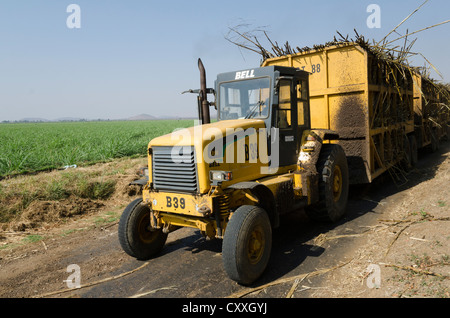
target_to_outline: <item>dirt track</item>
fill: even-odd
[[[40,234],[45,238],[37,242],[0,249],[0,296],[4,298],[19,297],[174,297],[178,298],[237,297],[275,298],[334,297],[450,297],[450,236],[448,223],[450,215],[450,142],[445,142],[436,154],[421,153],[419,164],[407,177],[409,182],[399,187],[395,186],[388,176],[369,186],[352,188],[347,215],[339,224],[330,225],[311,222],[301,211],[283,218],[281,228],[274,233],[273,254],[265,275],[251,287],[243,287],[228,279],[222,267],[221,241],[204,239],[195,229],[182,229],[170,234],[162,255],[147,262],[141,262],[131,258],[122,251],[118,243],[116,222],[95,225],[95,220],[121,214],[125,203],[106,204],[98,212],[80,217],[57,227],[33,230],[32,234]],[[69,289],[66,281],[72,273],[66,271],[69,264],[78,264],[81,275],[81,289]],[[4,232],[0,243],[26,235]],[[368,266],[380,270],[380,286],[374,286],[375,271],[368,273]],[[331,269],[325,273],[317,270]]]

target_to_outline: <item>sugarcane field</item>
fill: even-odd
[[[245,313],[274,314],[282,307],[292,311],[301,299],[343,299],[450,298],[450,122],[449,3],[443,0],[429,0],[369,3],[324,1],[321,5],[291,0],[284,9],[270,9],[252,0],[247,3],[207,4],[200,9],[184,2],[154,4],[92,3],[81,0],[71,5],[36,5],[0,4],[0,23],[5,31],[5,61],[0,61],[4,82],[0,122],[0,295],[7,305],[8,299],[139,298],[154,299],[171,313]]]

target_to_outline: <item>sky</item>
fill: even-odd
[[[218,73],[258,67],[261,61],[259,54],[241,49],[225,39],[231,26],[246,25],[251,29],[264,28],[272,39],[280,43],[288,41],[293,46],[312,46],[330,41],[338,32],[354,36],[354,28],[368,39],[380,40],[413,11],[425,0],[340,0],[305,1],[301,0],[268,1],[264,0],[190,1],[92,0],[0,0],[0,121],[11,121],[34,117],[50,119],[73,117],[89,119],[123,119],[143,113],[159,117],[168,116],[192,117],[197,115],[196,95],[180,93],[186,90],[200,87],[197,59],[201,57],[206,69],[208,87],[213,87],[215,78]],[[410,40],[417,38],[412,51],[421,53],[442,73],[443,79],[433,71],[430,76],[444,82],[450,82],[450,64],[448,60],[450,49],[450,23],[413,35]],[[450,19],[450,0],[429,0],[419,11],[397,30],[401,35],[418,30]],[[376,4],[380,9],[380,28],[368,28],[367,19],[374,12],[366,12],[369,4]],[[425,62],[422,58],[413,58],[412,65],[423,66]],[[78,4],[79,11],[67,10],[70,4]],[[394,34],[389,39],[394,39],[399,36]],[[79,22],[79,28],[72,26]]]

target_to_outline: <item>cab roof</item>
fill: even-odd
[[[270,76],[270,77],[277,76],[291,76],[307,80],[309,73],[298,68],[279,66],[268,66],[266,67],[252,68],[248,69],[218,74],[217,78],[217,82],[226,82],[238,80],[242,80]]]

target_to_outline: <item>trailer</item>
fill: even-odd
[[[278,65],[297,68],[310,72],[310,112],[312,128],[329,129],[339,133],[340,143],[344,149],[348,160],[351,184],[369,183],[392,167],[401,165],[407,170],[417,162],[417,150],[429,146],[433,151],[438,148],[440,139],[449,136],[449,92],[443,85],[439,85],[421,75],[416,69],[396,64],[379,58],[369,50],[356,43],[349,42],[313,50],[263,60],[262,66]]]

